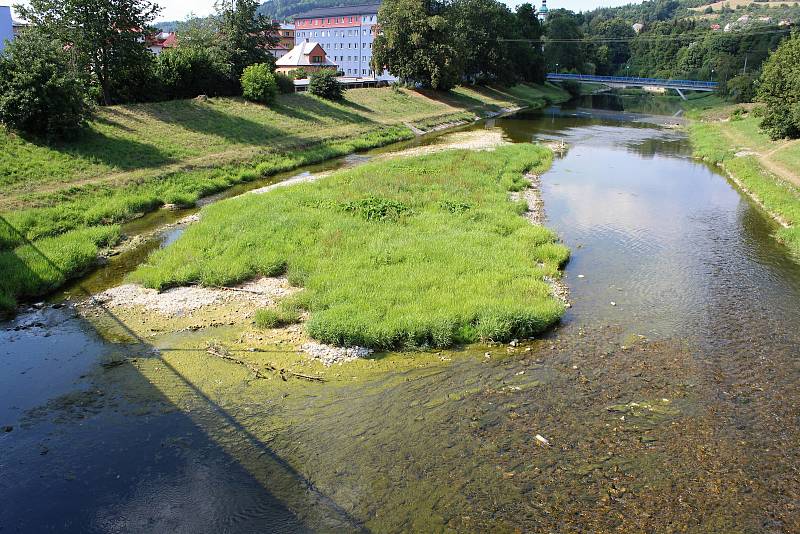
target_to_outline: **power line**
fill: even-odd
[[[563,39],[551,39],[547,38],[533,39],[499,39],[499,41],[506,42],[551,43],[585,43],[589,44],[604,43],[621,43],[637,41],[641,42],[677,41],[698,39],[708,35],[708,31],[701,34],[675,35],[668,35],[648,37],[616,38],[585,38]],[[793,30],[788,29],[761,31],[763,32],[742,32],[730,33],[730,37],[744,37],[777,34],[790,32]]]

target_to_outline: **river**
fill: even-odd
[[[542,339],[510,346],[474,346],[443,352],[439,363],[371,373],[349,383],[301,384],[243,381],[211,374],[200,350],[188,348],[200,333],[182,332],[150,342],[132,337],[125,325],[83,319],[68,306],[24,312],[0,331],[0,530],[11,532],[296,532],[301,531],[684,532],[800,532],[800,265],[771,235],[777,226],[716,170],[694,160],[685,133],[624,112],[619,102],[605,97],[583,102],[579,108],[517,114],[472,127],[499,129],[508,141],[564,140],[570,148],[541,179],[547,223],[573,251],[565,275],[572,304],[560,326]],[[73,297],[118,283],[130,266],[177,235],[175,227],[66,290]],[[153,215],[171,223],[187,213]]]

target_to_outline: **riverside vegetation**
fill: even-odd
[[[552,86],[521,85],[511,88],[457,88],[446,95],[389,88],[352,90],[339,102],[330,102],[305,94],[278,95],[275,105],[269,108],[234,98],[176,101],[101,108],[83,136],[73,142],[47,145],[5,133],[0,136],[0,250],[0,310],[11,311],[18,299],[33,298],[46,294],[93,265],[101,249],[120,240],[119,224],[165,205],[191,206],[200,198],[242,182],[250,181],[328,159],[414,137],[410,127],[426,129],[458,120],[471,120],[502,109],[526,106],[541,107],[549,100],[565,100],[566,94]]]
[[[205,208],[202,217],[173,244],[155,253],[131,275],[132,280],[157,289],[192,283],[215,286],[240,282],[260,275],[271,276],[286,273],[290,284],[305,288],[276,316],[274,312],[262,312],[257,321],[267,327],[282,324],[300,307],[311,312],[306,326],[310,336],[327,343],[385,349],[441,346],[484,340],[506,341],[538,334],[559,319],[565,306],[553,297],[545,277],[557,277],[569,254],[551,230],[530,224],[521,214],[528,209],[527,202],[509,200],[509,193],[529,186],[526,172],[541,173],[552,163],[552,152],[544,147],[526,144],[505,146],[488,152],[448,151],[432,155],[378,162],[339,172],[321,181],[230,199]]]
[[[787,245],[796,255],[800,255],[800,140],[783,140],[773,141],[759,128],[760,118],[756,117],[752,107],[726,107],[695,114],[696,120],[691,124],[689,131],[696,155],[714,164],[721,166],[784,225],[776,231],[776,237]]]

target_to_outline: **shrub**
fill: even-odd
[[[308,73],[305,69],[301,68],[298,68],[291,71],[289,76],[293,79],[296,80],[304,79],[308,78]]]
[[[160,97],[166,99],[192,98],[202,94],[213,96],[231,95],[235,92],[229,73],[229,68],[221,62],[215,59],[209,51],[199,48],[179,47],[166,50],[159,55],[155,62],[155,75],[161,90]]]
[[[294,86],[293,79],[285,74],[279,73],[275,73],[275,78],[279,92],[283,94],[289,94],[294,92]]]
[[[324,69],[311,74],[308,91],[313,95],[332,100],[339,99],[342,97],[344,91],[342,86],[337,80],[335,71],[328,69]]]
[[[255,323],[260,328],[275,328],[299,322],[300,318],[298,313],[293,311],[281,308],[282,309],[262,309],[257,311],[255,317]]]
[[[573,97],[579,96],[581,93],[581,87],[579,83],[575,81],[571,80],[565,80],[561,82],[562,88],[566,91]]]
[[[278,85],[275,76],[272,71],[270,65],[263,63],[248,66],[244,71],[241,80],[243,95],[246,99],[256,102],[268,104],[274,101],[278,90]]]
[[[794,34],[786,40],[775,50],[764,64],[758,90],[758,101],[765,103],[765,112],[761,127],[774,139],[785,137],[800,138],[800,34]]]
[[[73,67],[70,54],[57,42],[32,29],[25,32],[8,44],[0,60],[0,120],[8,127],[19,131],[49,138],[62,138],[74,136],[92,112],[87,79]]]
[[[755,85],[756,77],[751,74],[741,74],[734,77],[727,82],[726,87],[728,99],[736,103],[752,102],[755,97],[756,89]]]

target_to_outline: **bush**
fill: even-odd
[[[277,83],[278,89],[281,94],[289,94],[294,92],[294,86],[293,79],[285,74],[279,73],[275,73],[275,78]]]
[[[563,89],[569,93],[573,97],[578,97],[581,93],[581,88],[580,83],[572,80],[565,80],[560,83]]]
[[[249,66],[245,68],[241,78],[242,91],[245,98],[252,101],[267,104],[273,102],[276,96],[278,89],[278,84],[269,64],[262,63]]]
[[[255,319],[256,325],[260,328],[276,328],[299,322],[300,318],[298,313],[290,310],[282,309],[261,309],[256,312]]]
[[[202,94],[213,96],[222,96],[234,94],[235,88],[229,75],[229,68],[220,61],[216,60],[209,51],[199,48],[179,47],[163,51],[157,58],[155,62],[155,73],[157,82],[161,89],[159,96],[164,99],[171,99],[192,98]]]
[[[727,82],[726,87],[727,95],[728,99],[735,103],[741,103],[752,102],[756,95],[756,77],[751,74],[741,74],[734,77]]]
[[[36,30],[32,29],[25,32],[8,44],[0,60],[0,121],[12,129],[49,138],[63,138],[75,136],[91,113],[90,97],[88,82],[82,74],[73,67],[70,54],[59,43],[48,38]]]
[[[765,104],[764,118],[761,127],[774,139],[785,137],[795,138],[800,137],[800,34],[793,34],[790,38],[784,41],[770,56],[764,64],[758,90],[758,100]]]
[[[304,79],[308,78],[308,73],[305,69],[301,68],[298,68],[291,71],[289,76],[294,80],[297,80]]]
[[[344,90],[342,86],[337,80],[335,71],[328,69],[324,69],[311,74],[308,91],[313,95],[332,100],[339,99],[342,97]]]

